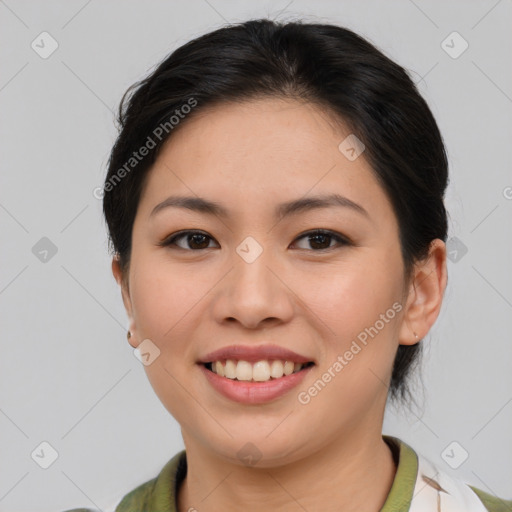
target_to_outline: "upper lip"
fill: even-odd
[[[312,359],[277,345],[261,345],[257,346],[235,345],[231,345],[219,349],[209,353],[199,359],[197,363],[209,363],[217,361],[230,359],[233,360],[241,360],[249,362],[256,362],[262,360],[274,360],[291,361],[295,363],[303,363],[314,362]]]

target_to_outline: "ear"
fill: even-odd
[[[413,345],[426,336],[439,314],[447,282],[446,253],[445,243],[441,239],[436,239],[431,242],[428,258],[416,264],[410,284],[402,323],[399,333],[399,345]]]
[[[118,255],[116,254],[112,260],[112,272],[118,284],[120,285],[122,298],[129,320],[129,329],[131,333],[131,336],[128,340],[129,344],[135,349],[138,345],[137,340],[135,322],[133,317],[131,300],[130,296],[127,276],[124,276],[121,268]]]

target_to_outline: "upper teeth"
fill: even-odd
[[[238,361],[227,359],[224,364],[220,361],[212,362],[212,371],[221,376],[231,379],[236,379],[246,381],[267,381],[271,378],[280,378],[284,375],[289,375],[300,370],[304,365],[301,363],[295,363],[291,361],[286,361],[274,360],[270,362],[266,360],[262,360],[252,364],[249,362],[241,360]]]

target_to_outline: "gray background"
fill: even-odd
[[[400,437],[447,471],[491,493],[512,499],[512,374],[511,369],[512,247],[510,230],[512,210],[511,140],[512,98],[511,49],[512,4],[510,0],[430,2],[422,1],[300,1],[257,2],[216,0],[168,1],[57,1],[38,2],[0,0],[0,55],[1,157],[0,220],[3,251],[0,272],[1,341],[0,374],[0,426],[1,430],[0,511],[37,512],[84,506],[111,509],[122,495],[156,474],[172,455],[183,448],[179,427],[158,400],[125,338],[127,322],[118,287],[112,276],[101,207],[92,190],[102,185],[108,154],[116,134],[112,113],[126,88],[147,73],[165,55],[188,40],[225,23],[265,16],[286,20],[298,17],[311,21],[332,22],[352,28],[370,40],[412,73],[437,120],[448,147],[451,177],[446,203],[450,212],[451,259],[448,263],[449,282],[442,313],[427,339],[423,375],[425,389],[423,406],[411,411],[387,410],[384,432]],[[45,440],[58,452],[58,459],[47,469],[42,469],[30,455]],[[30,45],[46,30],[60,46],[45,60]],[[465,52],[453,59],[441,45],[454,30],[470,44]],[[56,254],[42,252],[48,244],[46,237],[58,248]],[[447,43],[457,53],[463,41],[451,38]]]

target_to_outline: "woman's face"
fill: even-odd
[[[362,155],[340,144],[350,134],[331,123],[314,105],[273,98],[215,107],[183,123],[166,143],[150,173],[134,222],[128,291],[124,290],[134,348],[145,339],[148,378],[163,404],[181,425],[185,442],[238,463],[245,449],[263,455],[260,466],[289,463],[351,437],[381,431],[383,411],[394,357],[404,325],[404,270],[400,250],[398,225],[390,203]],[[315,363],[294,387],[272,398],[261,392],[262,383],[242,383],[246,388],[257,384],[259,391],[246,391],[245,399],[228,398],[210,383],[204,367],[197,362],[211,352],[234,344],[254,348],[270,344],[290,350]],[[218,204],[227,215],[174,206],[152,210],[170,196],[198,198]],[[279,217],[278,205],[300,200],[324,197],[336,194],[353,202],[296,208]],[[183,236],[170,245],[161,245],[172,233],[197,230],[196,237]],[[306,235],[316,229],[328,230],[332,235]],[[230,380],[230,389],[238,384]]]

